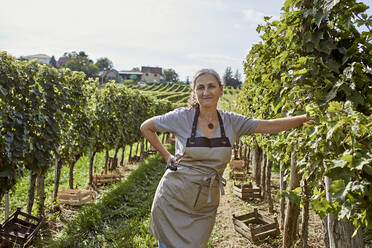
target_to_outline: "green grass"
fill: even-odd
[[[156,247],[156,240],[148,232],[148,225],[151,206],[157,185],[165,170],[164,161],[159,154],[150,157],[126,178],[126,180],[116,185],[114,189],[104,195],[98,203],[84,207],[73,221],[69,223],[63,234],[58,239],[50,241],[48,245],[42,247],[144,247]]]

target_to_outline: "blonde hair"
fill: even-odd
[[[190,97],[188,101],[188,106],[192,108],[198,107],[199,105],[198,101],[197,103],[197,98],[195,92],[194,93],[194,89],[196,82],[197,78],[203,75],[208,74],[209,74],[215,77],[221,87],[223,84],[218,73],[215,70],[211,69],[202,69],[196,72],[190,85],[191,89]]]

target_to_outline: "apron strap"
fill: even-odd
[[[197,121],[200,113],[199,107],[196,107],[195,112],[193,123],[191,134],[191,139],[194,139],[196,134]]]
[[[224,125],[220,114],[218,110],[217,109],[217,113],[220,126],[221,137],[226,137],[225,132]]]

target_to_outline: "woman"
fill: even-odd
[[[192,90],[189,104],[191,108],[179,108],[161,116],[157,116],[145,121],[141,126],[141,131],[153,146],[158,150],[168,163],[174,162],[177,170],[167,170],[163,176],[158,186],[151,210],[151,218],[149,226],[150,233],[159,240],[159,247],[180,248],[189,248],[206,247],[209,238],[214,224],[221,191],[224,195],[223,184],[225,180],[222,177],[226,164],[231,160],[231,146],[240,136],[255,133],[276,133],[298,126],[307,121],[306,115],[270,120],[258,120],[234,113],[217,110],[217,103],[223,92],[223,85],[218,74],[213,69],[204,69],[196,72],[191,85]],[[173,132],[176,138],[176,147],[175,156],[171,155],[161,143],[155,132]]]

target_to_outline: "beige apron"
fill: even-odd
[[[220,191],[224,195],[223,184],[224,180],[222,177],[224,170],[231,157],[231,145],[229,140],[225,135],[223,123],[220,115],[217,111],[221,133],[221,137],[217,138],[195,137],[199,112],[199,109],[196,109],[191,133],[191,137],[187,139],[186,147],[182,157],[179,162],[177,171],[167,170],[159,183],[152,206],[149,227],[149,232],[169,248],[204,248],[207,244],[214,224],[220,197]],[[195,161],[197,161],[198,166],[195,166]]]

